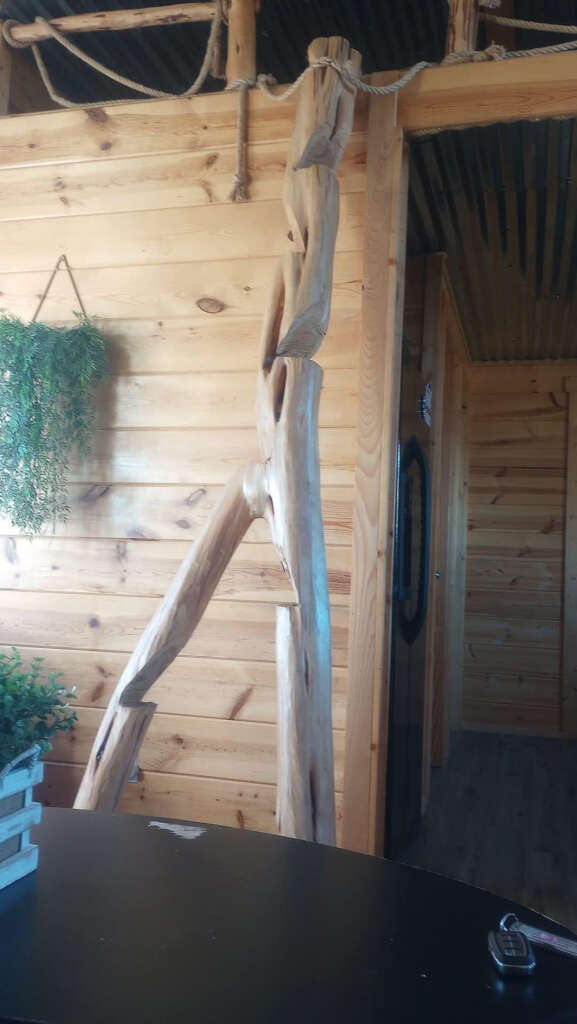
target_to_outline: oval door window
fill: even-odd
[[[399,511],[398,606],[401,632],[407,644],[412,644],[421,632],[426,618],[428,598],[430,550],[430,514],[431,504],[429,467],[427,457],[417,438],[413,435],[406,443],[401,455],[399,481]]]

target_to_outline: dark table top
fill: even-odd
[[[487,954],[487,933],[514,904],[460,883],[391,862],[277,837],[212,826],[196,839],[186,839],[150,825],[149,818],[49,809],[35,837],[40,846],[39,871],[0,893],[0,1022],[12,1018],[62,1024],[224,1024],[245,1021],[267,1024],[397,1022],[475,1024],[479,1022],[577,1022],[577,964],[571,959],[539,950],[537,970],[532,980],[503,980],[495,972]],[[538,925],[551,923],[525,909],[520,916]]]

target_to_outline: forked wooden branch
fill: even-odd
[[[322,517],[318,439],[318,413],[323,371],[311,358],[322,342],[329,322],[334,252],[339,213],[337,168],[351,130],[355,96],[331,68],[318,68],[308,74],[302,86],[285,182],[285,204],[290,226],[290,251],[279,262],[263,324],[261,364],[258,383],[257,428],[263,460],[233,480],[203,535],[199,538],[137,646],[119,682],[97,736],[75,805],[82,808],[113,809],[131,772],[155,706],[141,702],[147,691],[190,639],[234,551],[254,518],[267,517],[278,554],[294,588],[294,605],[277,609],[277,655],[279,696],[278,755],[278,829],[286,834],[330,844],[336,842],[331,707],[331,640],[329,595]],[[327,55],[360,71],[360,55],[338,37],[315,40],[308,49],[310,62]]]

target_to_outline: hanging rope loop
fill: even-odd
[[[50,21],[43,17],[37,17],[35,21],[41,23],[52,38],[75,57],[102,75],[117,83],[151,98],[181,98],[196,94],[202,87],[214,63],[223,21],[224,0],[217,0],[211,25],[203,62],[196,78],[184,92],[175,94],[147,86],[115,71],[89,55],[56,28]],[[38,43],[30,43],[31,47],[40,75],[50,97],[58,105],[69,108],[84,107],[88,105],[69,100],[57,93],[52,82]],[[19,44],[12,35],[12,27],[19,23],[12,19],[4,22],[2,31],[4,38],[9,45],[16,48],[25,48],[29,44]]]

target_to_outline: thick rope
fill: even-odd
[[[233,186],[229,197],[232,202],[244,202],[249,199],[248,188],[250,180],[248,165],[248,96],[249,86],[243,83],[238,89],[237,152],[237,168],[233,180]]]
[[[199,73],[193,82],[184,92],[175,94],[149,87],[117,72],[101,63],[78,47],[45,18],[37,17],[36,21],[44,25],[50,36],[64,48],[88,66],[117,83],[151,98],[180,98],[190,96],[198,92],[204,83],[213,64],[223,19],[221,3],[216,3],[205,54]],[[69,108],[85,107],[86,104],[71,101],[57,93],[53,85],[38,44],[32,43],[31,47],[41,78],[52,100],[59,105]],[[10,45],[17,48],[25,48],[12,38],[11,28],[15,21],[8,20],[3,23],[3,36]]]
[[[479,15],[482,20],[498,24],[503,26],[549,33],[577,35],[577,25],[556,24],[532,21],[485,13],[484,12]]]

